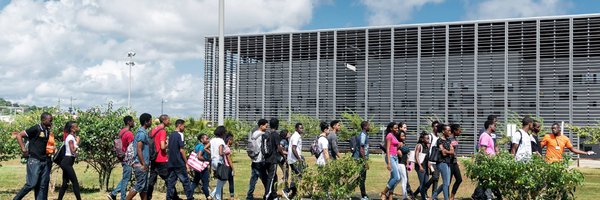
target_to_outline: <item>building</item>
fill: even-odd
[[[475,142],[475,130],[480,129],[489,114],[499,115],[502,122],[509,112],[543,117],[546,123],[558,121],[580,125],[595,124],[600,116],[600,14],[440,23],[338,29],[243,35],[233,35],[225,37],[226,95],[226,116],[253,121],[257,119],[278,116],[285,119],[292,113],[302,113],[324,120],[338,118],[342,112],[352,111],[373,119],[377,123],[382,124],[392,121],[407,121],[411,132],[419,132],[427,126],[427,119],[433,116],[463,125],[462,150],[472,150]],[[205,87],[205,118],[216,121],[217,73],[218,37],[206,37]],[[577,139],[569,134],[576,143]]]

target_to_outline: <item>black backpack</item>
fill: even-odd
[[[269,157],[274,153],[276,146],[274,145],[274,141],[273,134],[276,134],[277,132],[266,131],[262,136],[261,152],[263,156],[265,159]]]
[[[352,154],[352,156],[355,156],[359,154],[360,146],[360,141],[357,140],[359,140],[360,132],[358,136],[353,136],[349,138],[349,141],[350,151]]]
[[[154,138],[161,130],[164,130],[164,128],[160,128],[162,129],[158,129],[154,134],[150,136],[150,139],[148,143],[149,149],[149,157],[150,161],[155,161],[157,157],[158,153],[158,152],[155,145]]]

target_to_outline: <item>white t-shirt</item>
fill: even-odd
[[[530,158],[532,154],[531,141],[531,136],[525,131],[522,129],[520,129],[512,135],[511,143],[516,144],[520,146],[517,149],[515,157],[516,160],[519,161]],[[521,140],[521,144],[519,145],[519,144],[520,139]]]
[[[252,134],[251,138],[252,137],[251,139],[256,142],[255,144],[259,146],[257,147],[262,147],[262,136],[265,132],[258,130],[257,130]],[[264,161],[262,151],[259,151],[258,157],[257,155],[253,160],[251,161],[255,163]]]
[[[299,155],[301,156],[302,144],[302,140],[300,135],[298,132],[294,132],[294,133],[290,138],[290,140],[288,148],[288,164],[292,164],[297,162],[298,160],[294,154],[292,150],[293,146],[295,145],[297,146],[296,150]]]
[[[219,153],[219,146],[222,146],[222,144],[224,149],[225,141],[221,138],[214,138],[210,140],[210,147],[211,159],[215,162],[211,162],[212,165],[214,170],[217,168],[219,163],[222,163],[222,157]]]
[[[316,164],[322,166],[326,164],[325,156],[326,150],[328,150],[329,143],[326,137],[319,137],[318,142],[317,141],[319,152],[322,152],[317,159]]]
[[[432,146],[438,143],[437,142],[437,140],[440,138],[436,135],[438,134],[430,133],[429,141]],[[433,148],[429,148],[429,155],[431,155],[431,152]],[[430,163],[434,163],[436,162],[432,162]]]
[[[72,152],[71,151],[70,145],[70,141],[73,141],[74,147],[74,148],[78,148],[77,142],[72,134],[70,134],[66,137],[65,144],[65,156],[73,156]]]

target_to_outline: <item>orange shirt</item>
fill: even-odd
[[[565,147],[568,148],[572,148],[573,146],[568,137],[565,136],[561,134],[561,135],[557,137],[553,134],[548,134],[546,135],[545,135],[541,143],[542,147],[545,146],[547,147],[546,151],[546,155],[545,157],[547,162],[556,162],[560,161],[563,157],[562,155],[564,151]]]

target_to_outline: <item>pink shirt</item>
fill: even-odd
[[[386,141],[389,140],[391,140],[389,152],[390,156],[397,156],[397,150],[399,146],[399,142],[396,138],[393,133],[388,133],[388,135],[386,137]]]
[[[479,144],[481,146],[485,146],[485,152],[489,155],[494,155],[496,154],[495,149],[495,145],[493,140],[490,135],[486,132],[485,132],[480,135]]]

